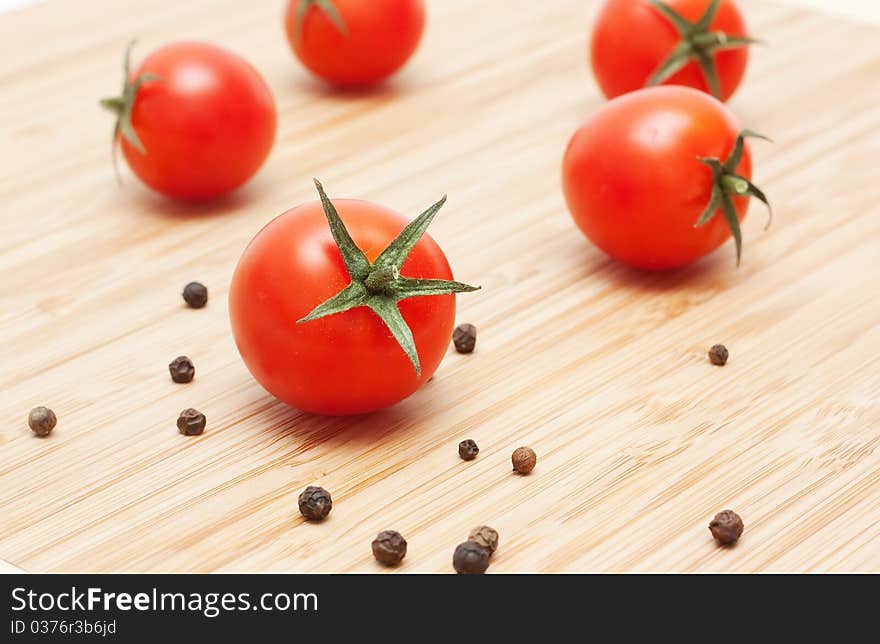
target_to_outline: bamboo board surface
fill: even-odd
[[[764,233],[765,213],[755,205],[744,227],[744,262],[736,271],[731,245],[684,271],[663,275],[639,274],[611,261],[583,239],[566,213],[559,185],[559,162],[570,133],[602,101],[586,66],[586,35],[595,1],[435,0],[429,3],[429,29],[418,54],[396,82],[373,92],[336,93],[309,79],[296,65],[281,34],[281,2],[242,3],[231,0],[48,3],[1,18],[0,111],[2,221],[0,225],[0,558],[27,571],[378,571],[368,546],[378,530],[398,529],[410,543],[403,571],[451,571],[451,552],[473,526],[488,522],[502,534],[490,571],[880,571],[880,183],[880,40],[877,28],[758,1],[743,1],[753,31],[772,44],[755,50],[745,86],[730,104],[746,125],[776,139],[754,145],[755,176],[777,207],[774,227]],[[230,337],[225,299],[232,270],[246,243],[271,217],[313,196],[312,176],[321,177],[331,196],[370,198],[413,216],[444,192],[451,198],[431,229],[461,279],[482,284],[483,292],[459,298],[459,319],[479,326],[478,348],[470,357],[449,353],[433,381],[406,402],[372,416],[349,419],[308,417],[275,401],[250,378]],[[140,38],[135,58],[177,37],[214,40],[244,55],[262,71],[276,95],[280,118],[276,148],[257,179],[230,198],[202,207],[181,206],[151,194],[130,177],[118,188],[109,161],[110,118],[95,101],[119,89],[121,51],[132,36]],[[303,524],[295,505],[300,490],[313,482],[333,492],[335,509],[323,525]],[[716,548],[706,527],[714,513],[729,507],[743,515],[747,531],[734,549]],[[46,441],[32,437],[25,423],[29,408],[45,404],[57,411],[59,426]],[[208,430],[195,440],[176,433],[178,411],[191,405],[207,413]],[[532,476],[511,476],[509,454],[518,445],[532,445],[540,459]],[[197,379],[188,387],[172,384],[165,365],[180,353],[195,359]],[[179,289],[194,278],[208,284],[212,298],[204,310],[185,309]],[[728,344],[732,360],[722,369],[710,366],[704,352],[715,341]],[[473,437],[482,449],[476,462],[459,461],[456,443]]]

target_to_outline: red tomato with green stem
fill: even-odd
[[[739,222],[745,216],[751,195],[769,206],[765,194],[751,182],[752,160],[746,137],[760,136],[741,128],[732,113],[721,103],[707,94],[689,88],[669,86],[644,89],[613,99],[595,112],[571,139],[564,156],[562,174],[564,194],[572,216],[585,235],[607,254],[642,269],[663,270],[684,266],[715,249],[733,235],[739,264],[742,242]]]
[[[425,8],[422,0],[289,0],[285,18],[285,27],[290,46],[303,64],[315,75],[331,83],[341,86],[366,86],[378,83],[392,75],[404,65],[415,51],[421,39],[425,22]]]
[[[477,289],[455,281],[443,251],[425,231],[446,197],[408,224],[399,214],[381,206],[361,200],[329,200],[318,182],[320,201],[299,206],[277,217],[257,234],[242,255],[232,279],[229,304],[233,334],[241,356],[255,379],[275,397],[304,411],[326,415],[347,415],[371,412],[393,404],[409,396],[431,377],[448,349],[455,321],[455,294]]]
[[[606,97],[611,98],[651,85],[662,84],[686,85],[707,92],[724,101],[730,98],[742,81],[748,63],[748,45],[758,41],[748,36],[743,16],[734,0],[605,0],[594,24],[591,42],[591,62],[596,80]]]
[[[273,145],[276,127],[276,109],[271,92],[257,71],[241,57],[211,44],[195,42],[177,42],[158,49],[146,58],[132,74],[129,70],[130,45],[125,57],[123,95],[101,101],[102,105],[116,114],[117,122],[114,134],[114,155],[117,141],[130,168],[145,184],[166,195],[183,200],[206,200],[232,191],[254,175],[266,159]]]

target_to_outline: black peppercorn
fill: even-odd
[[[490,557],[497,550],[499,542],[499,536],[496,530],[488,526],[479,526],[471,531],[467,539],[476,543],[488,550]]]
[[[36,436],[43,437],[48,436],[53,430],[57,423],[57,418],[55,414],[51,409],[41,406],[32,409],[29,413],[28,424]]]
[[[169,370],[172,380],[176,383],[188,383],[193,380],[195,371],[192,361],[187,356],[179,356],[172,361],[169,365]]]
[[[534,468],[536,464],[536,454],[531,448],[525,447],[518,447],[513,453],[511,458],[514,471],[521,474],[529,474]]]
[[[724,366],[728,360],[729,354],[728,350],[723,344],[716,344],[710,348],[708,355],[712,364],[719,366]]]
[[[472,439],[467,439],[460,442],[458,448],[458,452],[461,459],[468,461],[475,459],[479,452],[479,447]]]
[[[744,529],[744,525],[740,516],[736,513],[730,510],[725,510],[718,513],[710,523],[709,528],[714,538],[722,545],[728,546],[736,542],[740,537]]]
[[[372,551],[376,560],[386,566],[394,566],[399,564],[405,556],[407,551],[407,542],[399,532],[391,530],[386,530],[379,533],[372,543]]]
[[[182,411],[177,421],[177,426],[181,434],[191,436],[203,434],[206,424],[206,416],[195,409],[189,408]]]
[[[201,308],[206,305],[208,298],[208,292],[206,287],[202,284],[198,282],[190,282],[185,286],[182,294],[185,301],[191,308]]]
[[[475,347],[477,330],[473,324],[466,324],[458,325],[454,330],[453,335],[453,342],[457,352],[463,354],[468,354],[473,352]]]
[[[330,512],[332,508],[332,501],[330,493],[326,490],[317,486],[309,486],[299,495],[298,504],[300,512],[307,520],[316,521],[323,520]]]
[[[454,551],[453,562],[453,567],[458,574],[484,574],[489,565],[489,558],[490,554],[488,549],[473,541],[467,541],[458,545]]]

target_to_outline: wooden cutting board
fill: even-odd
[[[0,558],[29,571],[378,571],[369,544],[380,529],[399,529],[410,543],[403,571],[451,571],[451,552],[473,526],[486,522],[499,530],[502,543],[490,571],[880,571],[880,184],[880,30],[756,0],[743,2],[753,31],[771,44],[756,49],[745,86],[730,104],[746,125],[776,139],[754,145],[757,179],[776,205],[776,222],[764,232],[765,212],[756,205],[746,223],[744,263],[737,271],[730,244],[688,270],[663,275],[641,274],[613,262],[581,238],[565,210],[559,184],[559,162],[570,133],[602,101],[587,69],[586,39],[595,1],[433,0],[424,44],[406,71],[389,86],[369,92],[337,93],[308,78],[292,59],[281,31],[282,1],[241,4],[238,0],[50,2],[0,18],[1,73],[0,355]],[[480,327],[474,355],[449,354],[432,383],[392,410],[354,419],[311,418],[275,401],[249,377],[230,336],[225,302],[232,269],[247,241],[272,217],[314,195],[311,177],[321,177],[332,196],[373,199],[413,216],[445,192],[451,198],[432,228],[461,279],[482,284],[484,291],[459,299],[459,317]],[[119,89],[123,46],[136,35],[136,57],[178,37],[214,40],[246,56],[263,72],[277,98],[281,122],[275,151],[255,181],[227,200],[193,208],[152,195],[130,176],[118,187],[109,161],[111,120],[96,100]],[[297,495],[309,483],[332,490],[335,510],[323,525],[304,524],[296,509]],[[716,548],[706,524],[725,507],[743,515],[747,531],[734,549]],[[25,419],[36,404],[54,407],[60,422],[48,440],[32,438]],[[179,436],[174,421],[190,405],[206,412],[209,428],[201,438]],[[189,387],[171,384],[166,364],[180,353],[194,358],[198,377]],[[184,308],[180,288],[194,278],[209,285],[212,300],[203,311]],[[509,453],[528,444],[539,454],[538,466],[528,478],[510,474]],[[724,369],[709,365],[705,350],[717,341],[727,343],[732,357]],[[456,443],[473,437],[482,449],[476,462],[459,461]]]

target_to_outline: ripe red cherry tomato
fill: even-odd
[[[186,200],[205,200],[230,192],[251,178],[266,159],[273,144],[276,126],[276,110],[270,90],[256,70],[241,57],[211,44],[195,42],[178,42],[160,48],[147,57],[133,73],[128,74],[128,54],[126,58],[126,81],[122,96],[101,103],[118,114],[117,136],[123,155],[133,172],[150,187],[169,196]]]
[[[669,86],[644,89],[613,99],[593,114],[573,136],[565,152],[562,172],[564,193],[573,218],[586,236],[609,255],[639,268],[658,270],[675,268],[691,262],[718,247],[734,233],[739,257],[739,222],[745,215],[751,195],[767,203],[764,194],[750,182],[752,167],[749,146],[741,139],[736,153],[740,125],[724,105],[707,94],[689,88]],[[747,131],[744,136],[757,136]]]
[[[420,237],[401,265],[390,272],[387,279],[415,284],[414,277],[425,295],[391,302],[412,334],[412,346],[418,357],[413,364],[387,323],[366,304],[321,317],[314,310],[354,283],[320,202],[311,202],[285,212],[262,229],[247,247],[234,273],[230,293],[230,312],[233,334],[241,356],[255,379],[277,398],[304,411],[327,415],[346,415],[370,412],[394,404],[413,393],[432,376],[448,349],[455,320],[455,293],[476,289],[451,281],[452,273],[442,250],[427,234]],[[341,199],[332,201],[358,249],[372,266],[408,223],[398,213],[366,201]],[[433,284],[422,280],[446,280],[428,293]]]
[[[743,78],[748,60],[748,44],[755,41],[748,37],[744,19],[734,0],[666,0],[666,6],[686,21],[682,23],[665,14],[649,0],[605,0],[594,24],[591,45],[591,60],[595,78],[606,97],[611,98],[648,86],[653,76],[666,63],[665,73],[672,72],[662,82],[666,84],[685,85],[710,93],[725,101],[734,93]],[[687,23],[696,25],[708,10],[718,13],[709,14],[710,22],[690,31],[690,35],[683,35]],[[717,87],[713,88],[707,81],[707,74],[717,76]],[[674,53],[679,56],[675,62],[670,58]]]
[[[317,76],[339,86],[363,86],[377,83],[387,78],[403,66],[416,50],[423,32],[425,20],[425,8],[422,0],[289,0],[285,18],[285,26],[290,46],[304,65]]]

